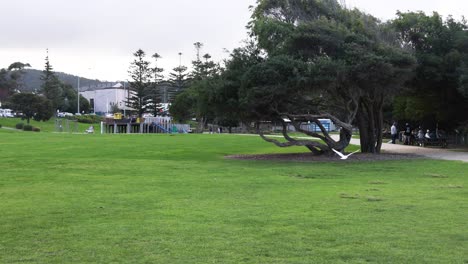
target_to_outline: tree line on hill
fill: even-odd
[[[380,153],[383,138],[382,131],[394,120],[422,125],[427,128],[442,127],[446,129],[467,129],[468,115],[468,28],[465,20],[458,21],[449,16],[445,21],[438,13],[427,15],[421,12],[398,13],[394,20],[383,22],[357,9],[346,9],[335,0],[320,1],[315,0],[285,1],[259,0],[253,10],[252,19],[248,25],[250,38],[245,45],[232,51],[224,66],[193,79],[185,90],[177,96],[170,110],[175,118],[183,120],[195,117],[201,124],[216,123],[222,126],[236,126],[241,122],[248,125],[268,141],[281,147],[304,146],[316,154],[331,153],[331,147],[341,151],[349,144],[353,125],[359,128],[362,152]],[[264,122],[282,123],[284,140],[280,141],[265,136],[261,128]],[[333,140],[320,122],[319,118],[330,118],[341,127],[340,140]],[[288,135],[287,125],[293,125],[297,130],[315,138],[322,139],[323,144],[313,140],[297,140]],[[300,126],[305,123],[315,123],[322,133],[307,131]]]
[[[80,87],[99,87],[109,82],[95,79],[90,79],[74,75],[61,72],[55,72],[58,79],[63,83],[71,85],[73,89],[77,90],[77,83],[78,77],[80,80]],[[20,91],[29,91],[31,92],[39,90],[42,84],[41,76],[42,72],[41,70],[31,69],[24,69],[24,74],[22,80]]]
[[[28,69],[29,64],[25,63],[25,67],[19,73],[13,69],[22,62],[16,62],[12,64],[7,68],[0,69],[2,76],[3,80],[7,81],[2,83],[0,87],[1,91],[6,92],[6,90],[18,91],[23,92],[38,92],[42,84],[41,76],[43,71],[35,69]],[[58,79],[63,83],[71,85],[72,88],[76,90],[77,86],[77,79],[80,78],[80,87],[89,87],[91,88],[101,86],[109,82],[104,81],[89,79],[70,74],[65,73],[61,72],[55,72]]]
[[[5,69],[0,69],[0,100],[3,104],[2,107],[9,108],[22,113],[27,122],[32,118],[38,121],[45,121],[50,119],[57,111],[68,112],[76,112],[78,105],[78,94],[71,84],[67,84],[60,80],[54,71],[47,56],[45,60],[45,67],[40,77],[41,83],[40,88],[33,91],[28,91],[24,89],[24,80],[23,78],[26,73],[25,68],[31,66],[27,63],[15,62]],[[85,112],[89,112],[90,106],[89,101],[80,95],[80,109]]]

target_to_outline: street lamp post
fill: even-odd
[[[80,113],[80,95],[79,91],[80,85],[80,78],[78,75],[77,86],[77,99],[78,97],[77,102],[77,113]]]
[[[126,82],[124,80],[123,84],[124,92],[124,107],[123,105],[124,109],[124,117],[126,117],[126,88],[125,90],[126,86]]]

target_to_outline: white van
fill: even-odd
[[[1,110],[0,114],[4,117],[14,117],[13,111],[10,109],[1,109],[0,112]]]

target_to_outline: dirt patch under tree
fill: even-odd
[[[351,156],[346,160],[341,160],[337,155],[331,156],[324,155],[318,156],[311,153],[286,153],[284,154],[264,154],[242,155],[235,155],[225,156],[229,159],[248,160],[273,161],[281,161],[304,162],[345,162],[368,161],[374,161],[397,160],[420,159],[425,158],[419,155],[409,154],[385,153],[378,154],[378,155],[366,153],[357,153]]]

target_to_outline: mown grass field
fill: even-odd
[[[228,154],[269,153],[298,151],[302,149],[280,149],[263,141],[258,137],[223,135],[81,135],[23,132],[0,129],[0,263],[302,263],[468,263],[468,164],[460,162],[417,160],[350,163],[307,163],[229,160],[223,157]]]
[[[30,121],[30,125],[40,128],[41,132],[56,132],[55,122],[55,118],[53,118],[46,122],[41,122],[35,121],[31,119]],[[15,128],[16,124],[20,123],[27,124],[27,120],[21,120],[21,118],[0,118],[0,124],[3,127]],[[92,124],[78,123],[77,123],[78,132],[84,133],[83,132]],[[64,121],[62,122],[66,122],[64,118],[59,119]],[[73,129],[71,126],[70,130]],[[96,125],[94,126],[98,125],[100,124],[94,124]]]

